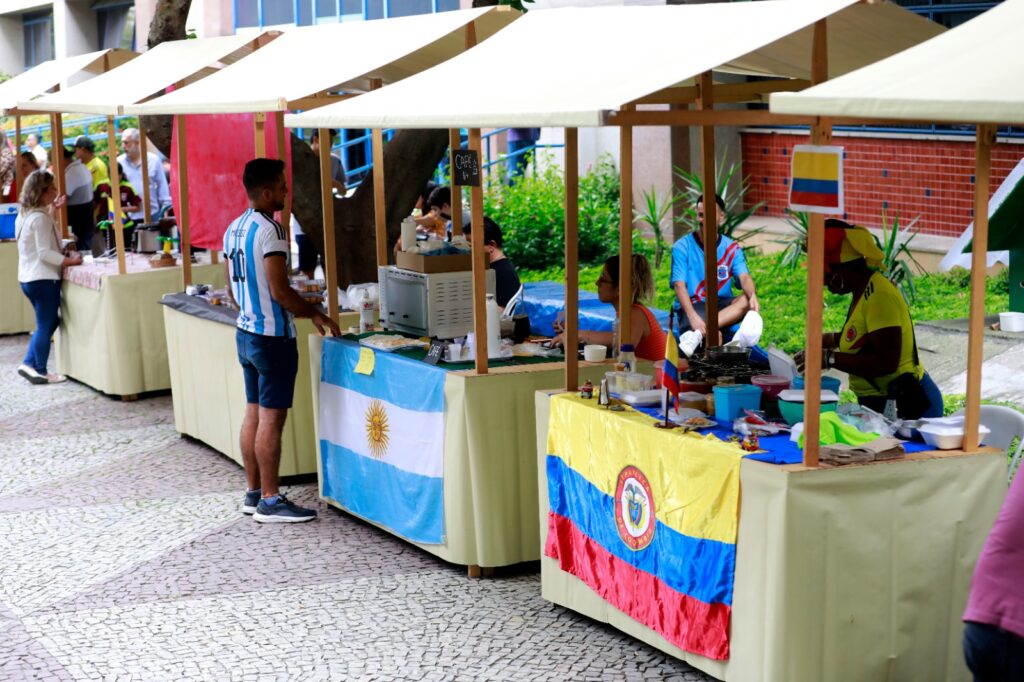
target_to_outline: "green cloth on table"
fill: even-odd
[[[862,445],[879,438],[881,434],[873,433],[866,433],[844,422],[837,413],[832,411],[820,414],[820,428],[819,441],[820,445],[832,445],[838,443],[856,446]],[[798,439],[798,444],[802,449],[804,446],[804,436],[802,432]]]

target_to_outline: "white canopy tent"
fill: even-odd
[[[762,2],[664,6],[577,8],[532,12],[485,44],[404,81],[358,98],[285,118],[290,127],[325,126],[451,127],[566,126],[566,269],[567,347],[575,347],[578,286],[576,274],[576,126],[620,126],[621,199],[620,282],[632,282],[632,125],[701,125],[706,209],[709,213],[704,243],[716,243],[714,125],[809,123],[816,141],[829,138],[831,124],[809,117],[783,117],[761,110],[713,110],[714,103],[758,100],[772,90],[798,90],[840,75],[892,55],[941,33],[944,28],[894,5],[853,0],[767,0]],[[809,272],[807,343],[809,358],[821,357],[822,275],[813,265]],[[818,395],[811,391],[805,404],[808,441],[804,462],[817,465]],[[478,345],[484,336],[483,261],[474,257],[475,305]],[[769,81],[714,86],[712,70],[776,78]],[[717,338],[717,300],[710,296],[707,303],[708,338]],[[488,68],[510,54],[517,54],[516,65],[495,79]],[[566,365],[566,389],[576,385],[576,357],[569,352]],[[473,223],[482,223],[482,191],[473,187]],[[819,386],[821,366],[808,362],[806,385]],[[635,109],[639,104],[674,104],[683,109],[652,111]],[[708,249],[705,268],[710,282],[717,266],[715,251]],[[630,286],[620,287],[620,311],[630,311]],[[436,97],[456,82],[463,84],[456,98]],[[471,231],[475,254],[482,254],[481,230]],[[619,318],[620,337],[629,338],[629,315]],[[823,249],[820,223],[811,246]],[[545,45],[545,50],[518,50],[522,44]],[[478,144],[479,132],[470,131],[470,145]],[[486,361],[477,361],[477,372],[487,372]]]
[[[34,112],[18,108],[20,104],[55,89],[68,88],[74,81],[91,77],[95,74],[101,74],[128,62],[138,56],[134,52],[118,49],[109,49],[45,62],[0,84],[0,115],[15,115],[15,142],[17,150],[21,148],[21,115]],[[62,126],[59,114],[50,117],[53,142],[51,152],[51,162],[57,171],[57,186],[61,194],[64,190],[64,181],[62,169]],[[63,234],[67,237],[67,226],[66,209],[62,209],[60,218]],[[22,182],[20,164],[16,164],[16,182],[19,193]]]
[[[1020,58],[1020,29],[1024,24],[1024,0],[1008,0],[962,25],[924,43],[845,76],[798,93],[772,95],[770,108],[773,112],[819,116],[859,116],[884,120],[977,123],[974,216],[974,243],[988,245],[988,230],[991,148],[995,140],[995,124],[1024,124],[1024,62]],[[975,248],[972,257],[967,393],[964,450],[977,450],[984,326],[986,248]]]
[[[521,16],[507,7],[489,7],[409,17],[295,28],[249,57],[204,80],[145,103],[126,107],[127,114],[200,114],[256,112],[257,155],[263,155],[263,113],[316,108],[397,81],[449,59],[498,32]],[[325,259],[329,314],[337,319],[337,274],[330,259]],[[328,183],[322,194],[324,225],[334,225],[332,194]],[[384,195],[383,172],[374,172],[374,203],[381,207]],[[321,176],[329,177],[330,145],[321,145]],[[334,253],[334,232],[324,229],[324,253]],[[373,132],[373,149],[383,148],[382,130],[375,126]],[[283,119],[278,119],[278,150],[283,149],[285,138]],[[376,229],[384,232],[383,216],[378,214]],[[289,204],[285,207],[281,221],[288,226]],[[321,139],[330,139],[326,128],[320,131]],[[184,167],[184,157],[178,156],[179,169]],[[178,131],[184,129],[179,118]]]
[[[108,120],[108,155],[114,210],[114,225],[120,275],[126,272],[125,249],[119,192],[112,189],[118,187],[120,180],[117,164],[117,143],[113,122],[114,116],[123,114],[126,106],[146,99],[171,87],[198,80],[243,57],[273,38],[276,34],[265,33],[257,36],[234,36],[203,39],[189,39],[162,43],[123,65],[76,86],[34,99],[20,102],[18,106],[56,113],[88,113],[106,115]],[[145,144],[145,132],[140,123],[140,141],[142,145],[142,175],[148,178],[148,154]],[[148,183],[142,186],[144,210],[147,222],[152,214]],[[183,271],[190,269],[190,262],[183,262]],[[179,225],[180,229],[187,231],[187,225]]]
[[[693,77],[710,70],[751,75],[809,79],[813,23],[829,18],[829,76],[843,74],[904,49],[942,31],[939,26],[891,4],[863,4],[854,0],[790,0],[749,3],[722,3],[680,6],[572,8],[531,12],[485,45],[377,93],[286,118],[290,127],[330,125],[434,128],[458,122],[465,127],[539,126],[605,126],[623,106],[673,86],[692,84]],[[514,53],[516,59],[496,78],[493,67]],[[438,97],[455,83],[464,83],[456,97]],[[522,50],[523,45],[542,45],[544,49]]]

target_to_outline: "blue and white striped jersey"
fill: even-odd
[[[240,308],[237,323],[238,328],[258,335],[294,338],[296,334],[291,314],[272,298],[263,259],[271,255],[282,255],[288,258],[289,246],[284,229],[267,214],[249,209],[231,224],[224,235],[224,253],[228,263],[231,291]]]

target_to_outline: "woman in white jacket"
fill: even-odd
[[[36,327],[31,337],[26,355],[18,370],[19,374],[34,384],[57,383],[67,380],[62,375],[46,373],[52,336],[58,325],[62,267],[81,264],[82,258],[78,252],[66,257],[62,252],[60,235],[50,211],[51,207],[59,207],[65,198],[58,199],[53,175],[45,170],[37,170],[26,178],[20,197],[20,210],[15,225],[19,256],[18,277],[22,290],[34,307]]]

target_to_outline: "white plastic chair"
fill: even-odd
[[[1012,474],[1015,470],[1024,452],[1024,414],[1014,409],[1003,406],[982,404],[980,408],[980,422],[991,430],[991,434],[985,438],[985,444],[997,448],[1007,451],[1015,438],[1019,438],[1019,443],[1010,460],[1008,472]],[[964,415],[965,410],[961,409],[954,416]]]

